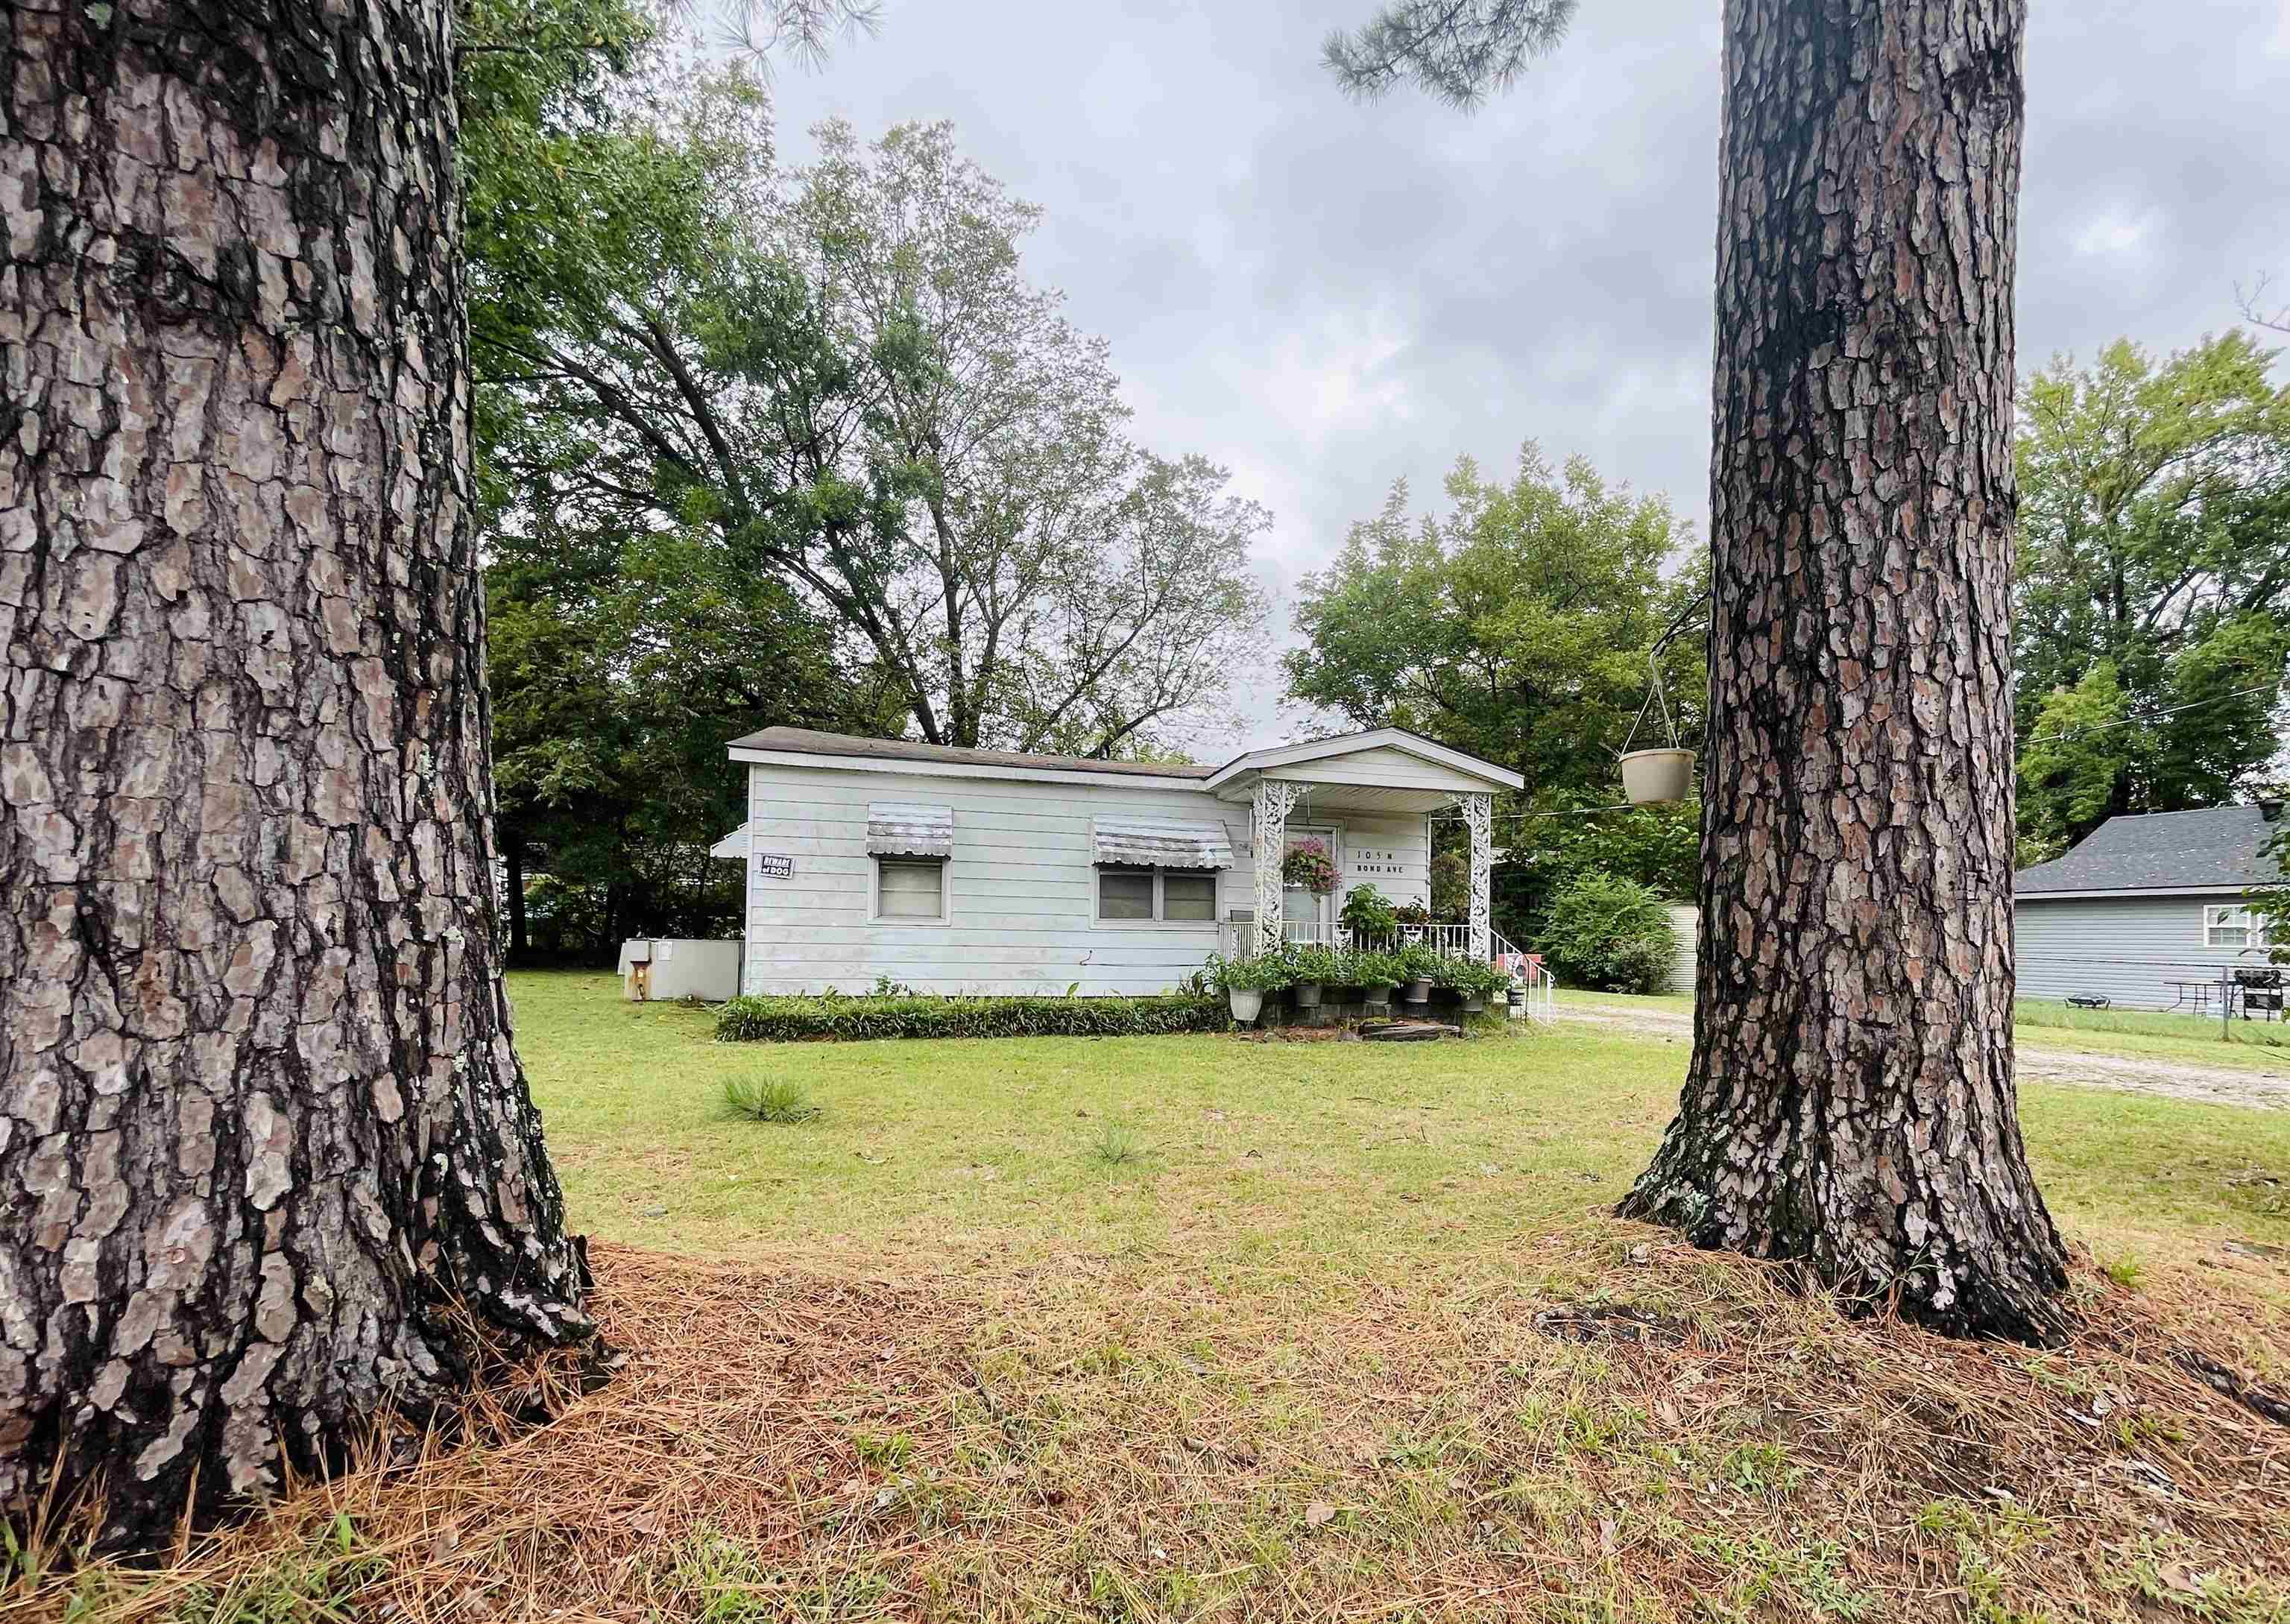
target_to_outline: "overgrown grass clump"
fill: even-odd
[[[809,1121],[820,1116],[820,1108],[810,1101],[807,1092],[793,1079],[733,1077],[725,1079],[724,1091],[727,1104],[738,1114],[761,1123],[792,1124]]]
[[[1172,994],[1142,997],[864,996],[745,996],[725,1004],[717,1017],[716,1036],[725,1042],[1037,1036],[1134,1036],[1223,1031],[1230,1022],[1228,1005],[1223,997]]]

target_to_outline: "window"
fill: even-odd
[[[1151,871],[1101,870],[1100,874],[1099,917],[1105,920],[1149,921],[1155,917],[1155,874]]]
[[[2234,950],[2269,945],[2270,933],[2265,919],[2254,919],[2246,906],[2233,905],[2206,905],[2203,909],[2205,948]]]
[[[940,920],[944,917],[943,863],[878,860],[877,917],[883,919]]]
[[[1213,923],[1216,919],[1217,880],[1215,873],[1176,872],[1142,868],[1100,868],[1097,919],[1106,922]]]
[[[1216,876],[1213,874],[1165,872],[1163,877],[1164,897],[1163,918],[1174,922],[1213,922],[1216,917]]]

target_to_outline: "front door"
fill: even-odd
[[[1286,939],[1293,942],[1333,942],[1334,939],[1334,915],[1337,905],[1335,892],[1319,893],[1301,886],[1284,886],[1283,911]],[[1309,843],[1316,843],[1333,862],[1341,863],[1335,832],[1332,828],[1291,825],[1285,830],[1285,851],[1293,852]]]

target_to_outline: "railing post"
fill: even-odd
[[[1491,956],[1492,839],[1493,794],[1479,791],[1457,797],[1469,833],[1469,955],[1476,962],[1485,963]]]
[[[1279,952],[1285,939],[1284,898],[1281,876],[1285,854],[1285,824],[1301,793],[1297,786],[1285,781],[1260,777],[1256,786],[1252,828],[1253,848],[1256,914],[1255,947],[1259,955]]]

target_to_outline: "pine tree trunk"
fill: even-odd
[[[511,838],[505,844],[504,860],[509,933],[507,964],[519,965],[529,962],[530,949],[524,885],[524,841]]]
[[[8,652],[0,743],[0,1505],[99,1482],[109,1545],[164,1537],[195,1490],[204,1516],[330,1466],[385,1404],[420,1406],[462,1380],[476,1350],[459,1297],[511,1348],[586,1339],[580,1261],[512,1043],[494,947],[481,580],[472,528],[447,0],[245,0],[236,6],[21,0],[0,13],[0,622]]]
[[[2014,788],[2011,646],[2014,222],[2022,123],[2022,0],[1727,0],[1712,477],[1713,612],[1695,1050],[1677,1116],[1621,1211],[1683,1228],[1697,1244],[1806,1261],[1830,1284],[1951,1332],[2051,1340],[2062,1331],[2063,1247],[2028,1171],[2017,1116],[2012,1053]]]

